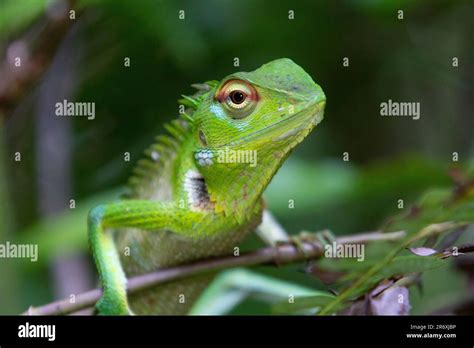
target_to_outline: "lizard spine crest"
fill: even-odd
[[[169,170],[178,149],[189,133],[193,121],[192,116],[197,109],[202,99],[208,92],[208,91],[219,83],[216,81],[208,81],[204,83],[190,85],[197,90],[196,93],[190,96],[183,95],[181,99],[177,101],[186,108],[184,114],[180,114],[180,118],[174,120],[164,125],[167,134],[157,136],[154,143],[145,150],[144,155],[137,163],[127,184],[127,190],[124,196],[127,199],[155,199],[164,197],[156,197],[156,192],[162,188],[160,181]],[[164,194],[165,198],[169,198],[170,194]]]

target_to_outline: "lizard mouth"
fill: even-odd
[[[325,100],[315,101],[309,102],[309,105],[302,110],[271,125],[249,134],[244,137],[221,146],[219,147],[235,147],[242,144],[247,144],[253,141],[257,141],[261,139],[267,139],[264,141],[272,140],[276,142],[298,134],[306,130],[307,132],[305,135],[316,125],[323,119],[323,112],[325,105]]]

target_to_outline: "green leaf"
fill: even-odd
[[[305,312],[312,309],[316,309],[328,304],[335,298],[329,294],[327,295],[308,296],[300,297],[295,297],[293,302],[289,302],[289,300],[282,301],[276,304],[272,308],[272,312],[275,314],[287,314],[299,312],[303,311]]]
[[[393,259],[391,263],[385,266],[378,274],[379,277],[384,278],[388,278],[392,277],[396,275],[403,275],[411,273],[417,273],[422,272],[443,266],[449,263],[437,256],[423,256],[411,255],[409,256],[400,256]]]

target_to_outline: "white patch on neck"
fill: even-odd
[[[196,208],[199,210],[209,208],[210,202],[209,197],[204,179],[200,173],[194,170],[190,170],[186,172],[184,182],[184,188],[187,193],[188,201],[192,208]]]

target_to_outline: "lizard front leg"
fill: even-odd
[[[193,218],[188,215],[194,213],[176,208],[175,204],[152,201],[130,200],[125,200],[119,202],[101,205],[94,208],[90,211],[88,219],[88,230],[90,246],[98,269],[103,289],[103,295],[96,305],[100,315],[121,315],[132,314],[127,301],[126,288],[126,278],[109,228],[138,228],[149,231],[167,229],[185,235],[193,231],[187,224]]]
[[[280,243],[289,242],[290,238],[285,230],[275,218],[269,210],[264,209],[262,215],[262,221],[256,230],[256,233],[260,238],[263,242],[269,246],[274,246]]]

